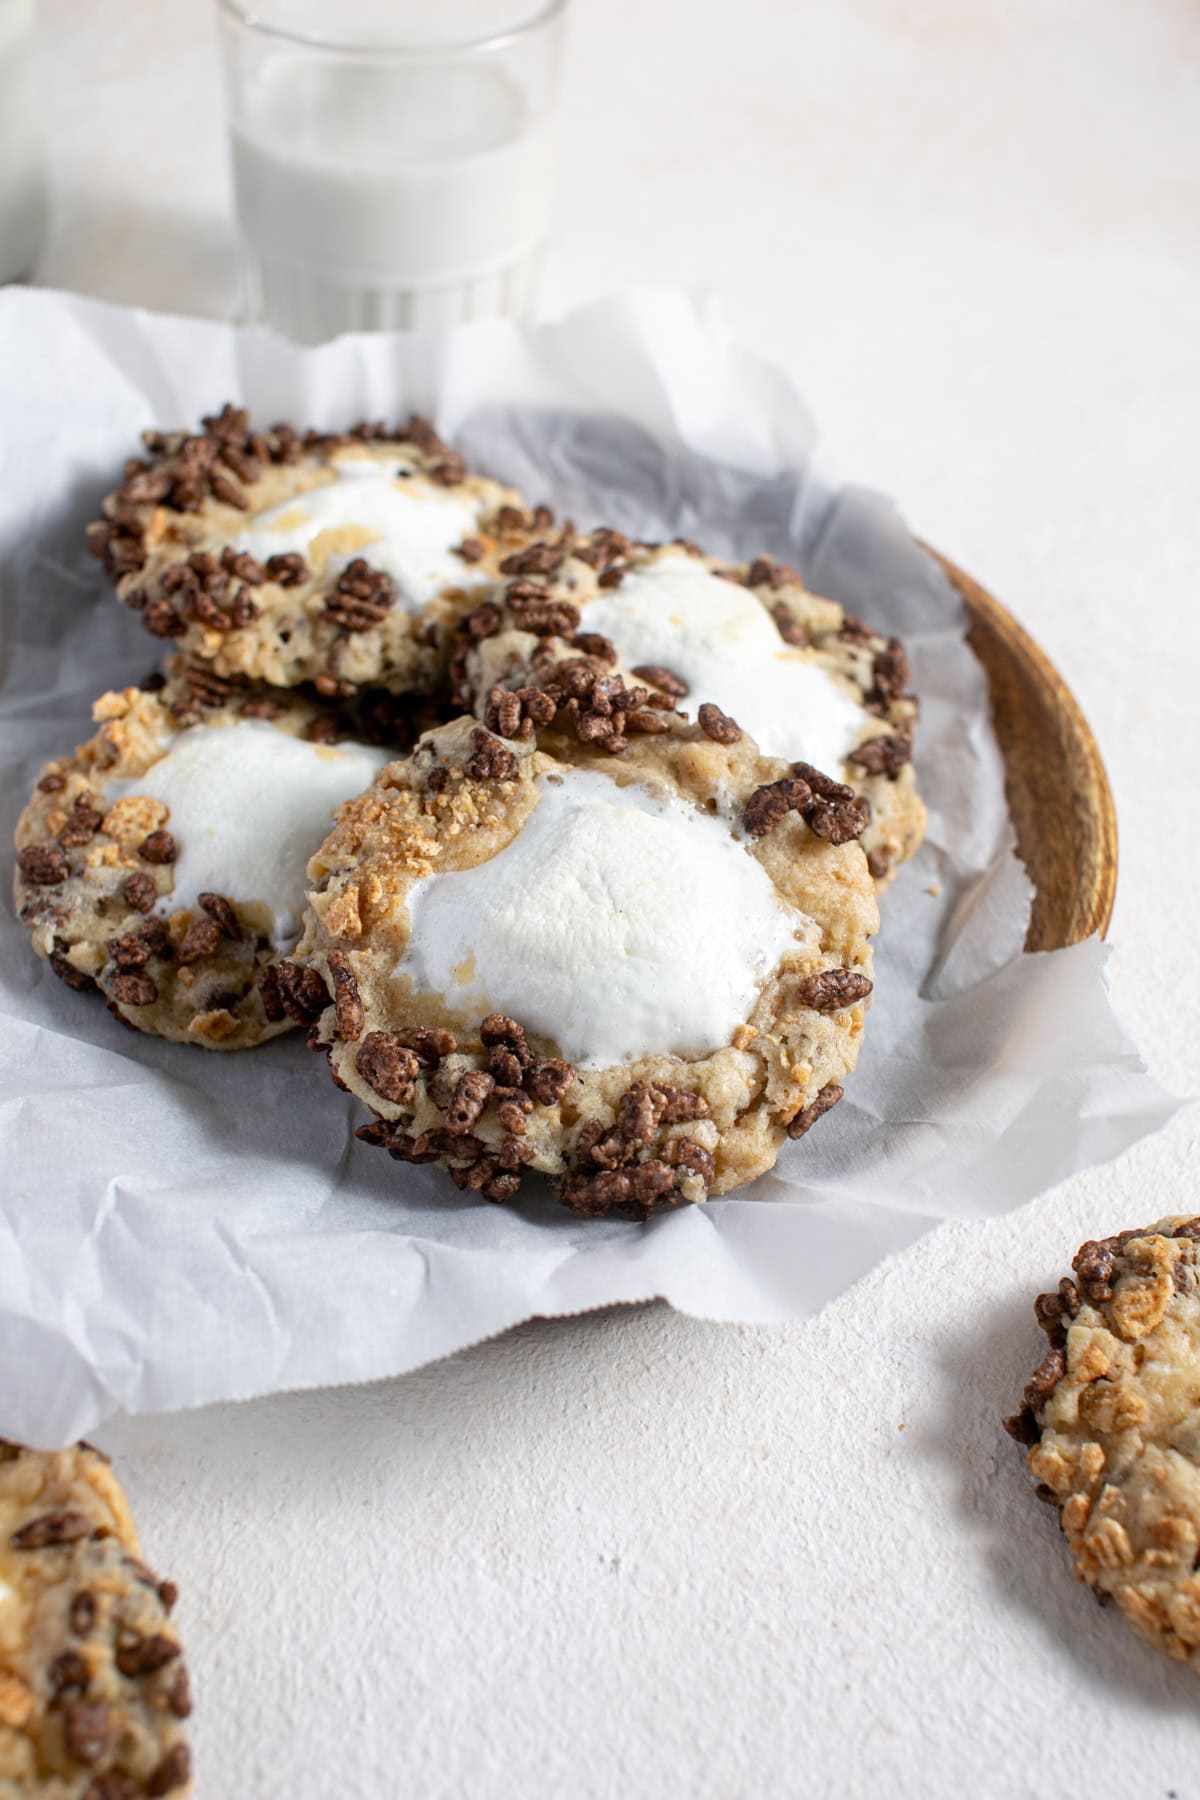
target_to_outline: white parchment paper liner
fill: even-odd
[[[814,429],[785,376],[734,346],[704,305],[678,293],[647,291],[591,305],[555,325],[482,324],[439,336],[359,337],[303,352],[260,332],[115,309],[67,296],[11,289],[0,295],[0,750],[6,835],[42,762],[88,736],[91,700],[148,672],[155,649],[86,554],[82,530],[145,426],[175,426],[236,398],[260,418],[333,426],[424,409],[483,467],[588,524],[604,521],[652,538],[691,534],[716,550],[797,560],[811,585],[907,639],[923,704],[918,769],[930,809],[929,844],[888,895],[866,1051],[841,1107],[751,1190],[640,1225],[577,1220],[540,1194],[503,1209],[457,1194],[440,1174],[398,1165],[352,1140],[360,1116],[297,1036],[229,1057],[135,1037],[34,959],[8,901],[0,976],[0,1433],[47,1446],[87,1432],[114,1409],[171,1409],[285,1388],[373,1379],[440,1357],[524,1318],[658,1296],[705,1318],[765,1323],[800,1319],[939,1218],[981,1216],[1014,1206],[1075,1169],[1111,1157],[1169,1117],[1173,1104],[1147,1076],[1109,1007],[1098,942],[1043,957],[1020,954],[1030,890],[1014,856],[982,674],[964,644],[960,602],[878,495],[829,488],[813,473]]]

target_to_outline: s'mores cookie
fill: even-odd
[[[90,528],[90,541],[122,598],[154,636],[175,641],[188,657],[222,676],[242,676],[284,687],[312,681],[324,696],[344,697],[364,683],[402,691],[431,690],[445,674],[451,624],[501,576],[503,565],[551,521],[546,509],[528,510],[517,492],[467,470],[462,459],[419,417],[397,428],[365,423],[346,433],[299,433],[287,425],[254,431],[245,412],[228,406],[194,433],[147,433],[147,457],[129,461],[122,485],[103,502],[103,517]]]
[[[554,755],[530,739],[505,743],[469,717],[429,733],[348,807],[310,866],[312,916],[295,960],[330,996],[312,1040],[327,1047],[333,1076],[375,1115],[359,1135],[401,1161],[443,1165],[459,1185],[497,1201],[514,1196],[527,1169],[550,1175],[566,1205],[586,1214],[650,1211],[731,1191],[770,1167],[786,1139],[802,1136],[838,1099],[857,1058],[873,979],[869,937],[879,922],[871,878],[858,842],[866,809],[843,789],[824,795],[742,737],[723,744],[677,719],[632,739],[623,754],[581,745]]]
[[[48,1454],[0,1442],[0,1794],[7,1800],[137,1800],[191,1792],[191,1758],[182,1723],[191,1712],[190,1686],[179,1639],[169,1617],[177,1596],[173,1582],[159,1580],[144,1563],[124,1494],[104,1457],[87,1445]]]
[[[764,558],[732,565],[684,543],[651,547],[603,530],[581,540],[560,533],[515,558],[516,578],[461,617],[454,666],[459,695],[493,731],[510,736],[540,704],[530,696],[547,694],[556,703],[550,721],[567,741],[602,742],[613,737],[613,713],[629,713],[620,695],[639,688],[685,712],[717,738],[733,724],[748,732],[765,754],[786,760],[806,779],[811,769],[852,787],[871,809],[862,841],[875,878],[882,886],[922,842],[925,814],[911,763],[918,703],[906,690],[910,673],[902,644],[845,613],[837,603],[809,592],[793,570]],[[518,709],[513,694],[530,702]]]
[[[179,668],[161,692],[131,688],[105,695],[95,704],[95,736],[43,770],[17,827],[16,901],[36,951],[71,989],[100,991],[123,1021],[150,1034],[216,1049],[244,1049],[308,1019],[302,991],[281,986],[276,967],[300,935],[307,861],[328,830],[338,804],[365,789],[394,753],[353,739],[354,722],[309,697],[230,684],[214,694]]]
[[[1078,1576],[1103,1600],[1112,1600],[1138,1633],[1173,1658],[1200,1670],[1200,1430],[1197,1418],[1200,1366],[1200,1218],[1173,1217],[1083,1245],[1055,1292],[1039,1296],[1034,1310],[1050,1344],[1006,1429],[1024,1445],[1039,1496],[1055,1506]]]

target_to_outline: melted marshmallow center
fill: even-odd
[[[864,723],[864,714],[851,693],[805,653],[785,645],[765,608],[745,587],[721,578],[682,555],[665,557],[625,577],[618,588],[587,605],[584,628],[610,637],[626,667],[653,664],[668,668],[688,683],[689,696],[678,704],[693,714],[706,701],[715,703],[751,735],[764,755],[809,762],[837,779]]]
[[[337,478],[259,513],[237,539],[237,546],[263,561],[276,554],[299,553],[321,573],[335,577],[357,556],[394,578],[401,604],[410,612],[419,610],[446,588],[472,588],[486,578],[454,552],[454,547],[477,532],[480,508],[458,496],[442,492],[416,477],[399,477],[400,462],[347,453],[336,462]]]
[[[154,796],[170,809],[166,825],[178,845],[173,891],[164,902],[168,911],[197,906],[200,892],[214,892],[237,902],[262,902],[271,914],[275,949],[291,948],[300,934],[306,887],[306,864],[327,834],[337,805],[363,792],[391,758],[388,752],[352,743],[327,747],[292,737],[262,721],[245,721],[225,727],[196,726],[177,735],[166,754],[142,776],[111,785],[111,798],[123,793]]]
[[[426,877],[409,895],[412,943],[398,970],[419,990],[436,992],[469,1017],[504,1011],[557,1043],[566,1057],[584,1067],[608,1066],[659,1053],[699,1057],[725,1045],[753,1009],[762,984],[807,920],[784,907],[767,873],[718,819],[638,786],[621,787],[593,770],[540,778],[540,802],[517,837],[499,854],[476,869]]]

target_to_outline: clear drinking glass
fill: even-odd
[[[46,225],[46,135],[35,49],[35,0],[0,0],[0,281],[14,281],[30,275],[40,250]]]
[[[299,342],[318,342],[343,331],[433,324],[531,311],[542,245],[549,227],[555,171],[555,116],[565,0],[412,0],[219,0],[232,142],[233,172],[250,310]]]

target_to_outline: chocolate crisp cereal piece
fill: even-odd
[[[329,697],[345,698],[366,684],[398,692],[431,690],[444,680],[454,626],[486,601],[502,570],[545,534],[549,514],[528,512],[514,491],[467,471],[461,459],[422,418],[394,427],[365,421],[342,433],[298,433],[285,425],[256,430],[244,411],[228,406],[193,433],[147,433],[145,457],[127,463],[124,482],[104,501],[102,518],[90,530],[91,545],[124,601],[154,636],[177,641],[190,661],[221,679],[252,679],[285,688],[309,681]]]
[[[759,755],[750,739],[722,718],[693,724],[657,708],[663,731],[627,734],[627,723],[573,745],[571,757],[548,754],[521,691],[504,690],[519,717],[460,719],[424,736],[409,759],[392,763],[361,799],[348,805],[311,865],[310,924],[292,962],[270,973],[276,982],[307,972],[320,1016],[310,1042],[327,1049],[334,1082],[357,1096],[373,1116],[357,1135],[402,1164],[439,1164],[460,1190],[494,1203],[512,1199],[529,1171],[550,1176],[564,1204],[587,1217],[617,1212],[636,1218],[735,1189],[770,1167],[786,1138],[801,1138],[836,1101],[858,1054],[871,987],[869,936],[878,921],[870,876],[860,847],[818,829],[830,795]],[[752,828],[754,796],[783,788],[792,801]]]
[[[647,545],[602,530],[582,539],[560,533],[501,568],[516,578],[458,623],[451,672],[459,699],[503,740],[540,733],[544,748],[567,756],[579,742],[620,754],[641,735],[666,733],[673,708],[689,715],[714,742],[733,744],[744,731],[764,753],[790,762],[792,776],[807,779],[817,800],[806,821],[833,843],[860,837],[872,875],[881,888],[920,844],[925,822],[912,764],[917,708],[903,646],[805,588],[797,572],[768,558],[730,565],[689,544]],[[535,713],[539,693],[552,705],[552,724]]]
[[[253,683],[204,677],[176,659],[162,689],[105,695],[96,705],[96,735],[43,774],[17,827],[16,899],[36,951],[64,984],[80,993],[99,990],[125,1022],[149,1033],[211,1048],[242,1049],[319,1015],[329,1000],[323,983],[306,969],[289,986],[280,963],[300,932],[307,857],[325,835],[337,803],[367,787],[391,752],[351,740],[351,732],[388,735],[380,706],[356,701],[353,711],[278,690],[270,699]],[[335,974],[340,1015],[349,1034],[356,1015],[352,980]]]
[[[170,1617],[177,1593],[173,1583],[159,1580],[143,1562],[126,1500],[104,1457],[87,1446],[49,1454],[0,1443],[0,1737],[0,1794],[64,1800],[135,1800],[139,1796],[183,1796],[191,1792],[191,1761],[183,1725],[191,1710],[190,1689],[179,1638]]]
[[[1048,1339],[1047,1352],[1023,1393],[1021,1408],[1005,1426],[1024,1445],[1039,1497],[1055,1505],[1079,1577],[1103,1600],[1114,1600],[1135,1630],[1173,1658],[1200,1668],[1200,1428],[1195,1402],[1200,1376],[1200,1218],[1171,1218],[1081,1246],[1071,1274],[1035,1302],[1035,1314]]]

